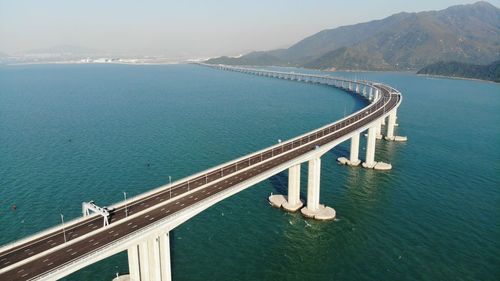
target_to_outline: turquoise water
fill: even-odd
[[[403,73],[334,73],[346,77],[383,81],[403,91],[404,99],[399,112],[397,134],[409,136],[408,143],[377,142],[376,159],[392,163],[393,171],[381,172],[340,166],[335,163],[335,158],[348,153],[348,142],[322,157],[321,202],[337,209],[338,219],[333,222],[317,222],[271,208],[267,202],[268,194],[286,191],[287,173],[280,174],[216,205],[181,226],[172,232],[172,267],[174,280],[496,280],[500,274],[500,110],[500,85],[491,83],[427,78]],[[61,211],[67,219],[80,216],[80,202],[91,200],[103,205],[122,200],[122,190],[132,196],[166,183],[169,175],[177,179],[316,128],[362,107],[364,103],[343,92],[327,87],[220,71],[192,65],[153,66],[86,65],[0,66],[0,245],[59,223]],[[126,254],[119,254],[69,276],[65,280],[110,280],[116,272],[128,272]],[[302,196],[306,195],[306,165],[303,165]],[[12,204],[18,205],[16,212],[9,209]]]

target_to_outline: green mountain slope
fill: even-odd
[[[454,77],[469,78],[487,80],[496,82],[500,83],[500,61],[496,61],[496,62],[486,65],[469,64],[457,62],[438,62],[425,67],[417,72],[417,74],[434,75]]]
[[[250,65],[269,65],[302,66],[310,68],[323,69],[335,68],[340,69],[393,70],[408,70],[419,69],[429,64],[439,61],[458,61],[472,63],[488,63],[500,58],[500,10],[487,2],[478,2],[474,4],[454,6],[444,10],[415,13],[401,13],[393,15],[384,19],[322,31],[309,37],[286,49],[263,52],[255,52],[239,58],[221,58],[207,61],[211,63],[216,63]]]

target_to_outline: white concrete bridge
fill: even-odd
[[[364,168],[391,169],[390,164],[375,162],[376,138],[382,134],[381,125],[386,123],[386,140],[406,140],[393,134],[396,123],[397,110],[402,100],[401,93],[386,85],[364,81],[355,81],[327,76],[271,71],[227,66],[202,64],[214,68],[276,78],[323,84],[342,89],[370,101],[366,107],[344,118],[302,135],[166,185],[109,207],[104,211],[112,210],[107,222],[103,223],[103,217],[97,213],[82,217],[4,246],[0,247],[0,280],[57,280],[82,268],[123,251],[128,251],[130,278],[137,281],[156,280],[171,280],[169,232],[192,217],[220,201],[288,169],[289,178],[288,195],[277,195],[269,197],[273,205],[291,211],[301,210],[303,216],[323,220],[335,218],[335,209],[320,204],[320,178],[321,156],[342,142],[352,140],[349,158],[338,159],[343,163],[355,166],[359,164],[359,138],[364,131],[368,131],[366,153],[363,164]],[[306,206],[302,208],[300,196],[300,168],[302,163],[309,163]]]

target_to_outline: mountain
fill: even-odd
[[[419,74],[433,75],[477,79],[493,81],[499,83],[500,83],[500,60],[487,65],[470,64],[458,62],[438,62],[425,67],[416,73]]]
[[[474,4],[453,6],[441,11],[431,11],[415,13],[398,13],[383,19],[321,31],[300,41],[287,49],[274,50],[263,52],[254,52],[238,58],[220,57],[206,62],[211,63],[251,65],[270,65],[295,66],[319,69],[328,69],[333,68],[342,69],[387,70],[415,70],[438,61],[457,61],[469,63],[481,63],[485,64],[500,58],[500,9],[486,2],[478,2]]]

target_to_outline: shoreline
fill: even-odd
[[[440,78],[458,80],[465,80],[472,81],[485,82],[497,84],[500,84],[500,82],[493,81],[491,80],[487,80],[476,78],[463,77],[451,76],[442,75],[426,74],[422,74],[414,73],[418,76],[426,77],[431,78]]]
[[[0,66],[16,66],[39,65],[142,65],[140,66],[149,65],[173,65],[184,64],[197,63],[194,61],[186,61],[164,62],[88,62],[66,61],[54,62],[26,62],[14,63],[0,64]],[[328,70],[324,70],[300,67],[286,66],[274,66],[247,66],[250,67],[276,67],[291,68],[308,70],[326,72],[330,73],[341,72],[361,72],[374,73],[378,72],[383,73],[407,73],[414,74],[418,76],[430,78],[437,78],[459,80],[463,80],[483,82],[498,84],[500,83],[495,81],[476,78],[462,77],[441,75],[427,74],[419,74],[415,71],[408,70],[404,71],[386,70],[388,71],[380,70],[344,70],[339,69],[334,71]]]

